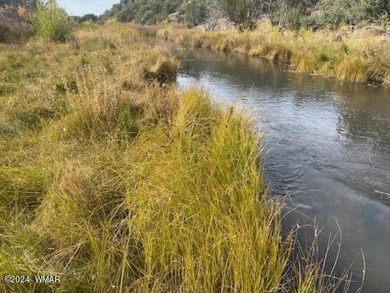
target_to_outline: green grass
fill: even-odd
[[[178,64],[166,51],[146,45],[140,33],[116,24],[98,28],[87,28],[77,31],[66,44],[54,44],[35,40],[26,45],[4,47],[0,60],[10,74],[1,73],[0,84],[8,84],[10,91],[0,110],[0,275],[61,275],[61,284],[7,284],[0,281],[0,291],[7,292],[281,292],[307,292],[306,288],[323,289],[317,283],[319,276],[299,265],[292,275],[286,275],[292,250],[293,235],[282,237],[280,204],[266,200],[266,188],[261,177],[261,158],[259,138],[254,133],[248,118],[232,109],[225,109],[211,103],[208,94],[193,88],[181,95],[169,81],[175,77]]]

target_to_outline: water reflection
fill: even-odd
[[[182,88],[199,83],[217,97],[233,103],[241,103],[256,119],[259,131],[267,133],[265,140],[266,149],[265,172],[274,193],[289,194],[288,208],[296,208],[298,212],[289,213],[284,224],[287,228],[299,222],[301,225],[312,224],[314,217],[326,233],[339,233],[335,218],[342,229],[343,242],[339,263],[339,269],[349,266],[363,248],[367,263],[367,278],[363,292],[386,292],[390,287],[390,280],[387,275],[390,269],[390,196],[385,195],[390,192],[390,90],[358,85],[347,85],[336,81],[288,72],[286,66],[274,64],[267,61],[244,56],[206,51],[186,50],[177,50],[176,53],[182,61],[182,67],[178,82]],[[362,274],[362,262],[356,261],[354,268],[356,278]],[[310,231],[301,235],[310,239]],[[326,237],[322,243],[323,249],[327,242]]]

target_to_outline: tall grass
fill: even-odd
[[[10,76],[1,75],[1,82],[16,83],[0,107],[0,126],[11,130],[0,134],[0,275],[61,275],[61,284],[7,284],[0,281],[0,291],[11,292],[278,292],[288,291],[305,292],[302,288],[317,290],[317,277],[298,281],[286,273],[289,266],[293,240],[291,235],[281,237],[280,204],[267,200],[260,170],[259,140],[252,130],[248,118],[232,109],[225,110],[211,103],[208,95],[196,88],[179,95],[170,77],[162,82],[159,76],[177,71],[177,62],[168,54],[145,43],[141,35],[133,30],[113,25],[77,31],[65,44],[48,43],[37,40],[24,47],[11,47],[1,52],[0,61],[7,68],[15,68]],[[295,274],[305,274],[307,268],[301,267]],[[153,77],[144,72],[154,72]]]
[[[280,30],[262,20],[253,32],[239,32],[235,30],[205,32],[198,29],[187,29],[171,26],[161,28],[156,34],[160,38],[169,39],[185,46],[231,52],[236,52],[258,57],[264,57],[271,60],[287,62],[292,70],[305,73],[334,78],[349,82],[389,85],[390,75],[390,43],[387,36],[370,35],[367,29],[358,29],[353,31],[342,27],[337,31],[325,30],[314,32],[302,29],[298,31]]]

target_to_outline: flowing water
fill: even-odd
[[[357,289],[365,267],[365,279],[363,292],[390,292],[390,89],[378,88],[360,85],[348,85],[332,80],[288,72],[286,66],[260,59],[234,54],[174,48],[174,52],[182,64],[178,80],[181,89],[194,85],[199,85],[208,90],[215,99],[249,110],[260,133],[266,134],[263,140],[265,152],[264,170],[272,194],[284,196],[286,200],[286,210],[294,210],[286,214],[284,224],[286,229],[311,225],[315,222],[322,231],[325,239],[331,235],[338,235],[328,254],[329,264],[335,260],[340,245],[341,251],[337,261],[336,273],[353,264],[352,270],[354,274],[351,292]],[[313,240],[313,229],[308,226],[305,233],[299,233],[307,240]],[[322,239],[320,245],[327,246],[328,241]],[[361,255],[364,251],[365,266]]]

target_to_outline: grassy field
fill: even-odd
[[[267,22],[263,21],[258,23],[258,28],[253,31],[240,32],[236,30],[212,31],[207,32],[197,29],[186,29],[176,26],[144,28],[138,26],[138,29],[156,33],[161,38],[172,40],[182,45],[191,47],[241,53],[289,63],[291,70],[299,72],[334,78],[349,82],[390,85],[390,41],[389,36],[381,35],[376,36],[365,29],[352,30],[347,27],[342,27],[336,31],[328,30],[323,30],[315,32],[304,30],[295,31],[285,30],[280,31]]]
[[[333,292],[336,288],[331,281],[324,282],[319,264],[306,259],[304,265],[291,263],[294,238],[292,234],[282,237],[280,204],[267,200],[260,170],[259,138],[253,131],[248,118],[232,109],[225,110],[211,103],[206,93],[195,88],[180,94],[174,85],[178,64],[164,49],[148,45],[140,33],[115,24],[102,27],[86,27],[73,33],[66,43],[51,43],[37,38],[20,45],[1,45],[0,64],[0,275],[30,275],[30,283],[12,284],[0,281],[0,292]],[[36,284],[33,275],[60,275],[60,284]]]

